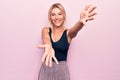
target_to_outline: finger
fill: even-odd
[[[90,17],[88,20],[90,21],[96,19],[94,17]]]
[[[46,66],[48,66],[49,60],[49,55],[47,55],[46,60]]]
[[[85,10],[87,11],[88,9],[88,7],[89,9],[91,5],[86,5],[84,9]]]
[[[57,65],[58,63],[58,61],[54,55],[53,58],[56,63]]]
[[[44,62],[47,56],[47,52],[45,50],[45,54],[44,52],[42,59],[42,62]]]
[[[44,43],[43,45],[39,45],[36,47],[41,48],[45,48],[45,47]]]
[[[90,13],[96,9],[96,6],[93,6],[88,9],[88,13]]]
[[[50,57],[49,62],[49,67],[53,66],[52,65],[52,57]]]
[[[90,13],[89,16],[90,17],[97,15],[97,13],[93,12],[95,13]]]
[[[44,53],[42,58],[42,62],[44,62],[47,55],[45,54],[47,53]]]

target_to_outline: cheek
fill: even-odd
[[[52,23],[54,19],[54,17],[51,17],[50,20]]]
[[[65,16],[64,15],[60,17],[63,18],[61,19],[65,20]]]
[[[62,19],[64,19],[64,16],[62,15],[59,17]]]
[[[51,21],[52,20],[56,18],[53,16],[50,17]]]
[[[50,17],[50,21],[53,25],[54,21],[54,17]]]

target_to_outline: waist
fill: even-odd
[[[65,61],[66,63],[67,59],[61,59],[57,58],[58,62],[64,62]],[[53,59],[51,60],[54,62],[55,62]]]

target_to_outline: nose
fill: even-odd
[[[60,17],[57,15],[56,14],[55,19],[58,19]]]

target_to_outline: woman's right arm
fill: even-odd
[[[49,28],[48,27],[44,27],[42,30],[42,34],[43,44],[47,44],[51,45],[51,43],[49,33]]]
[[[49,34],[49,28],[48,27],[44,27],[42,30],[42,36],[43,44],[42,45],[38,45],[39,48],[44,48],[45,50],[45,51],[42,58],[42,62],[45,62],[46,64],[46,66],[50,66],[51,68],[52,64],[52,57],[54,59],[57,64],[58,64],[58,62],[55,56],[55,53],[53,48],[52,47]]]

